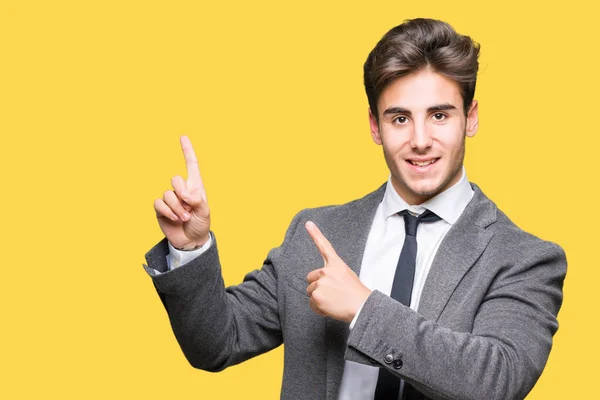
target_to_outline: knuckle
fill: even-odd
[[[310,300],[310,304],[312,309],[316,311],[320,309],[319,304],[319,303],[315,298],[313,295]]]
[[[308,296],[311,297],[313,292],[314,292],[314,288],[312,284],[308,286],[306,290]]]
[[[321,301],[322,300],[320,291],[314,290],[312,293],[311,298],[315,305],[318,305]]]

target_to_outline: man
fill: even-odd
[[[173,177],[172,188],[155,202],[155,210],[165,238],[146,254],[147,269],[167,310],[175,334],[188,361],[197,368],[216,372],[285,343],[285,362],[281,398],[286,399],[484,399],[521,399],[530,391],[544,368],[558,326],[556,317],[562,302],[562,285],[566,272],[566,258],[560,246],[541,240],[519,229],[473,184],[467,181],[463,165],[466,137],[474,136],[478,128],[478,104],[474,97],[479,48],[469,37],[458,34],[445,22],[427,19],[409,20],[388,32],[371,52],[363,68],[373,142],[381,146],[390,172],[389,181],[374,192],[344,205],[303,210],[294,217],[281,246],[270,251],[261,269],[250,272],[239,286],[223,287],[215,234],[210,231],[210,214],[192,143],[184,136],[181,142],[188,169],[188,178]]]

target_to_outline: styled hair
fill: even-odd
[[[364,84],[370,108],[374,117],[379,120],[377,103],[381,94],[387,86],[397,79],[427,68],[452,80],[458,84],[463,101],[463,108],[466,116],[474,96],[478,66],[478,60],[480,45],[467,36],[458,34],[448,23],[439,20],[422,18],[418,18],[410,20],[406,20],[386,33],[370,53],[364,65]]]

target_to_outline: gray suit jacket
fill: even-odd
[[[317,315],[309,308],[306,275],[323,264],[322,258],[303,225],[308,219],[315,222],[343,260],[358,274],[367,238],[375,212],[385,192],[385,183],[376,191],[344,205],[302,210],[294,217],[280,246],[270,251],[261,269],[250,272],[240,285],[225,288],[222,279],[216,240],[208,251],[186,265],[157,276],[152,269],[166,271],[167,242],[164,238],[146,254],[146,268],[168,313],[174,333],[191,366],[210,371],[218,371],[286,343],[281,399],[337,399],[345,360],[384,367],[408,381],[431,399],[521,399],[530,391],[544,368],[558,324],[556,317],[562,302],[562,287],[566,272],[566,255],[558,245],[541,240],[519,229],[472,183],[475,194],[461,216],[442,241],[424,286],[418,313],[376,290],[368,298],[352,330],[345,323]]]

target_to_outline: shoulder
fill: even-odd
[[[362,219],[359,217],[374,213],[381,202],[385,193],[386,184],[384,183],[375,190],[362,197],[343,204],[322,206],[321,207],[307,208],[300,211],[294,218],[306,221],[310,220],[316,223],[320,222],[325,224],[340,223],[350,223]]]
[[[484,229],[494,234],[489,244],[488,253],[502,255],[504,259],[511,259],[514,261],[523,261],[528,259],[543,258],[556,258],[565,259],[564,251],[561,246],[556,243],[543,239],[531,233],[524,230],[511,220],[508,215],[498,208],[496,204],[484,194],[477,185],[472,184],[475,194],[473,200],[480,203],[479,206],[486,209],[489,216],[494,216],[488,220],[489,224]]]
[[[382,200],[385,193],[385,183],[375,190],[362,197],[343,204],[335,205],[330,205],[303,209],[296,214],[291,222],[285,237],[289,239],[297,231],[303,231],[303,229],[297,229],[304,226],[307,221],[312,221],[317,225],[326,237],[332,234],[336,236],[343,232],[353,232],[366,226],[370,226],[376,210]]]

